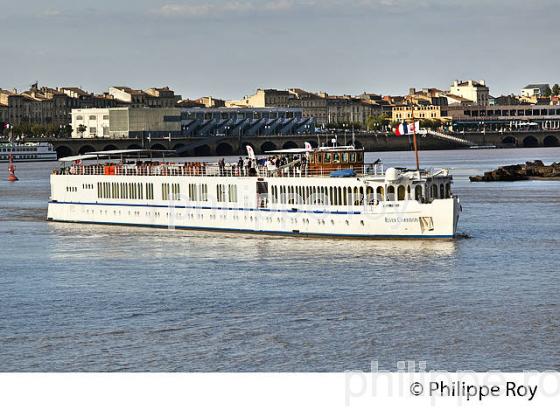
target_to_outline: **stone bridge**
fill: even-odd
[[[82,154],[94,151],[149,148],[163,150],[178,150],[188,145],[193,147],[184,154],[190,156],[214,156],[245,155],[247,145],[252,146],[257,154],[278,149],[303,148],[306,141],[314,146],[329,144],[334,135],[330,134],[318,134],[316,135],[262,136],[246,138],[229,137],[210,143],[203,139],[184,138],[160,139],[153,138],[149,140],[145,138],[111,139],[98,138],[86,139],[55,139],[47,140],[54,145],[59,157]],[[560,146],[560,131],[535,131],[536,132],[481,133],[451,134],[473,142],[477,145],[495,145],[501,147],[529,147]],[[356,133],[355,138],[356,147],[364,147],[368,152],[410,150],[412,147],[412,137],[397,137],[392,134]],[[464,148],[464,145],[442,140],[428,136],[419,138],[419,148],[425,150]],[[338,138],[338,145],[350,144],[352,140],[350,133],[339,133]],[[46,141],[43,139],[29,139],[26,141]]]

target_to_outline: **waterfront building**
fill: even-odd
[[[1,102],[0,103],[0,134],[1,136],[4,131],[4,124],[9,123],[8,117],[9,113],[8,109],[8,105]]]
[[[283,107],[288,108],[291,95],[289,91],[272,89],[257,89],[256,93],[249,96],[245,96],[240,100],[234,100],[226,101],[226,107],[230,107],[234,108],[238,107],[255,108],[278,107]]]
[[[551,130],[560,130],[560,107],[551,105],[505,105],[483,106],[453,106],[448,108],[449,115],[452,119],[453,131],[463,132],[510,131]]]
[[[286,108],[271,107],[267,108],[181,108],[181,121],[182,135],[191,137],[230,136],[237,137],[267,135],[292,135],[313,133],[315,129],[315,122],[313,118],[304,117],[302,108]]]
[[[144,91],[123,86],[115,86],[109,88],[108,94],[117,100],[133,107],[141,107],[170,108],[174,107],[177,102],[181,100],[181,96],[174,93],[175,92],[168,87],[158,88],[150,88]]]
[[[549,93],[551,89],[549,84],[530,84],[526,86],[521,90],[521,96],[530,98],[533,97],[546,97]]]
[[[489,89],[483,80],[479,81],[471,80],[463,81],[455,80],[451,86],[449,90],[450,94],[462,97],[472,101],[474,104],[484,106],[489,104]]]
[[[110,107],[118,105],[119,102],[107,95],[97,96],[86,92],[76,87],[63,87],[59,88],[41,87],[37,83],[32,85],[29,90],[19,93],[15,90],[0,90],[0,103],[8,106],[8,121],[13,126],[25,124],[64,126],[71,122],[71,110],[83,107]]]
[[[226,107],[226,101],[221,99],[217,99],[211,96],[205,96],[207,97],[202,97],[195,100],[195,102],[200,104],[202,107],[211,108],[219,108]]]
[[[447,101],[447,105],[462,105],[466,106],[474,104],[473,103],[473,101],[463,97],[449,93],[445,93],[445,97]]]
[[[354,124],[365,125],[367,121],[370,117],[379,115],[383,113],[383,109],[381,105],[363,100],[359,98],[346,95],[344,96],[332,96],[326,95],[328,124]]]
[[[313,93],[297,88],[293,88],[288,90],[258,89],[254,95],[246,96],[240,100],[226,101],[226,107],[265,108],[275,107],[280,108],[296,108],[301,109],[305,118],[313,118],[318,126],[325,126],[329,124],[360,124],[364,125],[369,117],[380,114],[383,110],[382,106],[373,101],[347,95],[341,96],[331,96],[324,92]]]
[[[90,138],[103,137],[108,138],[110,135],[110,109],[108,108],[101,109],[97,108],[92,108],[88,109],[76,109],[72,111],[72,138]]]
[[[448,105],[448,100],[445,92],[441,90],[434,88],[425,88],[421,90],[416,90],[415,88],[411,88],[408,95],[405,98],[409,103],[414,105],[433,106],[444,106]]]
[[[392,112],[392,121],[401,122],[404,120],[409,120],[413,118],[413,113],[415,119],[421,119],[438,120],[443,121],[447,119],[448,115],[448,110],[447,106],[427,105],[401,105],[397,106],[394,106]]]
[[[518,97],[512,94],[510,95],[504,95],[497,97],[496,96],[493,100],[493,104],[490,105],[518,105],[522,103]]]
[[[292,88],[288,90],[293,97],[288,101],[288,105],[293,108],[297,108],[302,109],[303,117],[308,118],[313,118],[318,126],[323,126],[328,124],[328,103],[325,94],[319,94],[310,92],[297,88]]]
[[[177,108],[157,108],[135,107],[118,107],[105,109],[78,109],[72,110],[72,138],[94,138],[98,137],[113,138],[154,137],[181,136],[181,110]]]

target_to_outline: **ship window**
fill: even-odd
[[[372,187],[368,185],[367,190],[367,203],[370,205],[374,205],[375,203],[374,191]]]
[[[353,205],[359,205],[359,194],[358,187],[354,187],[353,190]]]
[[[451,198],[451,185],[452,184],[448,183],[446,185],[446,196],[447,198]]]
[[[356,154],[357,153],[354,152],[350,153],[350,161],[351,163],[355,163],[356,161]]]
[[[325,152],[324,159],[325,157],[324,162],[326,163],[330,163],[331,161],[331,153],[327,152],[326,154]]]
[[[146,183],[146,199],[151,200],[155,199],[154,198],[153,184],[151,183]]]
[[[349,153],[345,152],[343,153],[342,154],[342,162],[347,163],[348,161],[348,154]]]
[[[197,185],[195,184],[189,184],[189,189],[188,193],[189,197],[189,201],[194,202],[198,201],[197,200]]]
[[[417,201],[421,201],[422,197],[422,187],[419,185],[418,184],[415,188],[415,198]]]
[[[201,184],[200,187],[200,200],[204,202],[207,202],[208,200],[208,188],[207,184]]]
[[[394,201],[395,199],[395,190],[394,186],[389,186],[387,189],[387,200],[390,201]]]
[[[445,191],[444,184],[441,184],[440,187],[440,197],[441,199],[445,199]]]
[[[169,200],[170,189],[170,185],[167,183],[163,183],[162,186],[162,200]]]
[[[218,184],[217,187],[217,201],[220,202],[225,202],[226,200],[225,195],[225,186],[221,184]]]
[[[403,185],[400,185],[398,188],[398,200],[401,201],[405,200],[406,189],[405,188]]]
[[[432,185],[432,197],[433,199],[437,199],[438,195],[438,189],[437,185]]]
[[[340,154],[337,152],[336,151],[333,155],[335,164],[336,163],[339,163],[340,161]]]
[[[180,200],[180,184],[171,184],[171,200]]]
[[[232,185],[230,184],[228,188],[229,192],[229,202],[236,203],[237,203],[237,187],[236,185]]]
[[[258,204],[257,204],[259,208],[266,208],[268,205],[268,194],[269,190],[268,183],[266,182],[257,182],[256,190],[257,192],[258,200]]]

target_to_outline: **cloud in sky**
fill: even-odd
[[[216,1],[190,0],[181,2],[166,3],[151,11],[155,14],[170,17],[189,17],[194,18],[227,15],[266,14],[280,14],[306,12],[312,11],[319,12],[357,12],[378,10],[379,11],[389,11],[393,9],[426,7],[428,3],[438,2],[435,0],[424,1],[400,0],[275,0],[250,0]]]
[[[294,2],[289,0],[281,0],[279,1],[264,1],[259,2],[253,1],[229,1],[221,3],[199,2],[173,3],[163,5],[153,11],[156,14],[169,17],[175,17],[179,16],[186,17],[202,17],[227,14],[231,13],[238,14],[243,14],[259,12],[281,12],[293,9]]]

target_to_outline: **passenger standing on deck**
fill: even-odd
[[[243,171],[243,165],[244,165],[242,157],[239,157],[238,164],[238,175],[241,176]]]

